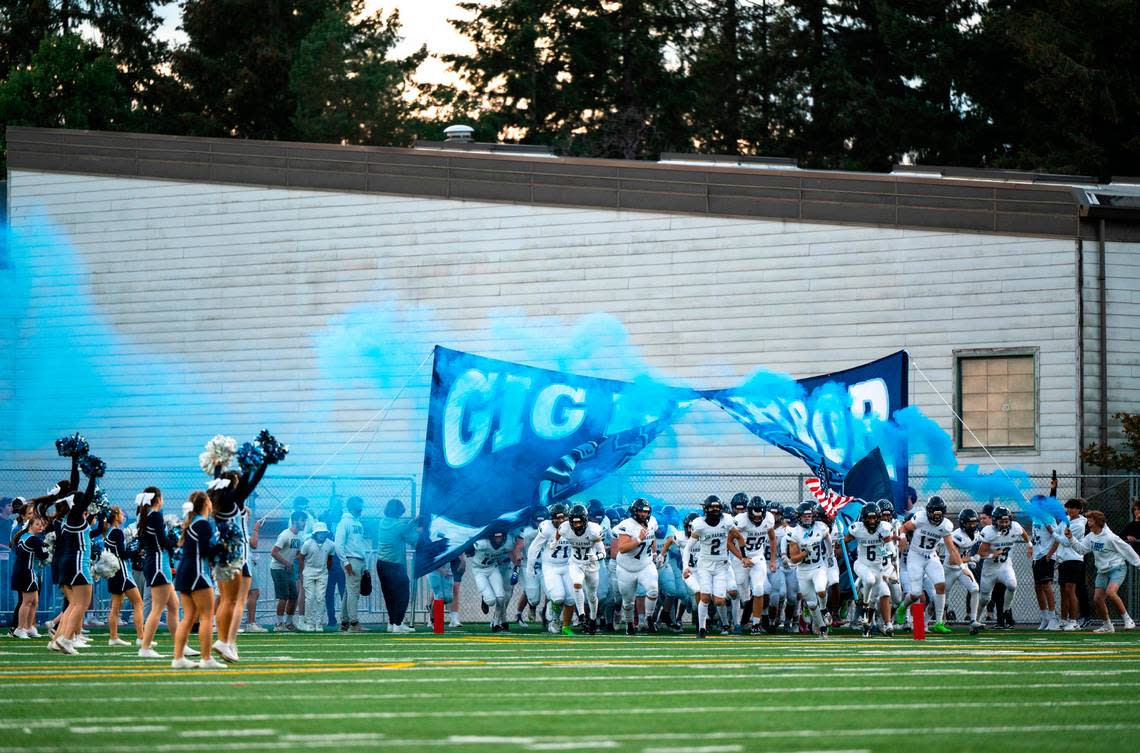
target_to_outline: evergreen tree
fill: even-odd
[[[388,56],[399,40],[399,19],[395,12],[386,18],[379,13],[363,16],[363,0],[334,3],[301,43],[291,71],[291,87],[297,103],[291,126],[299,139],[308,141],[381,145],[406,145],[410,137],[408,126],[411,121],[412,104],[404,95],[412,87],[411,76],[427,54],[426,47],[405,58],[391,61]]]

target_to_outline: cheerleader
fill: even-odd
[[[213,597],[215,584],[211,576],[211,559],[219,548],[216,530],[208,517],[211,513],[211,502],[206,492],[194,491],[189,498],[190,509],[182,525],[181,548],[182,556],[175,580],[175,589],[183,596],[185,608],[184,619],[179,623],[174,640],[174,656],[171,666],[176,669],[201,668],[218,669],[226,666],[209,655],[210,640],[213,633],[214,609]],[[197,621],[201,655],[207,656],[198,663],[184,657],[191,627]]]
[[[20,597],[16,627],[13,632],[14,638],[27,639],[38,637],[35,627],[35,619],[38,607],[39,587],[37,572],[39,565],[48,558],[42,535],[46,527],[46,521],[40,517],[33,517],[25,528],[19,532],[12,548],[15,553],[15,561],[12,573],[11,587]]]
[[[8,544],[12,552],[16,550],[19,539],[27,529],[34,514],[34,507],[21,497],[16,497],[11,501],[12,511],[16,518]],[[11,618],[11,627],[8,632],[9,637],[17,637],[16,632],[21,620],[23,592],[16,590],[16,603]],[[30,635],[27,637],[38,637],[38,632],[34,635]]]
[[[167,610],[167,627],[174,635],[179,627],[179,601],[174,589],[171,568],[171,557],[174,547],[167,535],[165,522],[162,515],[163,499],[161,491],[153,486],[147,488],[135,498],[141,512],[138,525],[138,538],[144,553],[144,578],[151,591],[151,608],[145,622],[141,646],[137,655],[144,658],[162,658],[154,648],[153,643],[163,611]]]
[[[119,571],[108,580],[108,588],[111,595],[111,608],[108,618],[109,634],[108,645],[114,647],[125,647],[133,644],[119,638],[118,631],[121,609],[124,597],[130,601],[136,636],[141,638],[144,632],[143,625],[143,605],[141,595],[131,572],[131,559],[128,553],[124,532],[121,527],[125,518],[121,507],[113,506],[109,512],[107,523],[109,530],[105,536],[106,549],[116,557],[120,564]]]
[[[265,458],[254,467],[248,468],[240,475],[232,471],[218,473],[208,491],[219,536],[223,543],[233,537],[241,537],[241,573],[218,583],[220,595],[217,617],[217,629],[218,637],[211,648],[225,661],[236,663],[239,659],[236,644],[236,637],[241,621],[241,614],[252,584],[252,575],[249,565],[249,538],[245,503],[264,475],[269,463]]]
[[[81,637],[84,616],[91,602],[94,579],[91,570],[91,547],[92,531],[86,510],[94,498],[97,476],[90,474],[86,491],[73,493],[60,502],[67,503],[66,512],[61,518],[55,559],[59,559],[59,582],[67,598],[68,606],[61,615],[56,632],[48,647],[54,651],[59,651],[68,655],[77,655],[77,649],[89,646]],[[78,484],[78,471],[73,469],[72,479],[72,489]],[[74,469],[77,458],[73,458]],[[65,555],[60,557],[61,550]]]

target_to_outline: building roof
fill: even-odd
[[[416,148],[370,147],[108,132],[10,127],[6,130],[9,169],[308,189],[378,193],[454,199],[813,222],[1067,238],[1093,238],[1104,207],[1090,202],[1086,188],[1103,196],[1113,192],[1060,176],[912,167],[881,174],[799,169],[786,160],[672,154],[657,162],[555,157],[537,148],[512,150],[503,146],[417,142]],[[1108,238],[1140,240],[1140,214],[1114,206]]]

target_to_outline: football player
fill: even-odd
[[[634,611],[639,587],[645,590],[645,607],[639,609],[639,624],[650,632],[657,632],[654,618],[659,586],[658,570],[654,560],[658,524],[652,513],[651,505],[643,497],[634,500],[629,509],[629,517],[619,523],[613,532],[617,535],[616,576],[627,634],[636,634]]]
[[[869,502],[864,504],[859,520],[851,525],[845,537],[845,543],[857,542],[857,555],[852,567],[857,578],[859,592],[857,598],[863,613],[861,624],[864,637],[870,636],[877,608],[882,620],[883,634],[889,636],[894,633],[890,621],[890,591],[883,574],[884,545],[895,538],[891,526],[879,518],[879,504]]]
[[[788,559],[795,565],[799,592],[803,597],[810,615],[813,631],[823,638],[827,638],[827,627],[823,615],[823,609],[826,599],[828,572],[828,551],[834,551],[829,528],[822,522],[815,520],[815,504],[811,502],[802,502],[797,510],[798,524],[788,533]]]
[[[586,631],[590,634],[595,634],[598,611],[599,564],[605,561],[607,554],[603,541],[604,537],[601,525],[590,520],[587,508],[580,504],[574,504],[570,509],[566,519],[558,528],[558,539],[570,545],[571,555],[567,569],[572,588],[572,598],[580,620],[584,622]],[[570,616],[568,605],[563,612],[563,634],[574,635],[568,622]]]
[[[547,623],[548,631],[558,635],[562,626],[561,620],[564,610],[564,606],[572,600],[573,585],[570,580],[568,568],[570,553],[570,546],[558,538],[558,528],[566,520],[567,508],[565,504],[555,503],[549,507],[549,519],[542,521],[527,553],[526,571],[537,572],[536,568],[541,560],[541,582],[547,602]]]
[[[508,627],[505,617],[506,604],[510,594],[511,547],[507,545],[507,535],[502,532],[496,532],[485,538],[477,540],[468,553],[469,564],[474,574],[476,585],[482,597],[482,609],[485,614],[491,613],[491,632],[507,631]]]
[[[764,632],[761,623],[766,610],[765,597],[770,576],[778,570],[774,553],[776,549],[775,518],[768,510],[764,500],[757,496],[748,501],[745,510],[734,516],[734,524],[741,534],[743,541],[743,549],[746,561],[750,560],[752,565],[745,570],[747,578],[746,586],[751,595],[751,631],[754,636]]]
[[[683,575],[686,579],[695,576],[698,595],[698,638],[706,638],[709,604],[715,602],[721,621],[723,635],[731,631],[726,600],[726,595],[735,598],[735,583],[729,584],[733,576],[728,558],[730,554],[742,560],[746,568],[752,565],[742,554],[739,547],[742,538],[731,517],[724,515],[723,506],[719,498],[711,494],[702,504],[703,515],[693,520],[683,556],[686,565]],[[695,568],[688,563],[695,551],[697,556]]]
[[[952,534],[952,539],[958,549],[962,562],[959,566],[950,566],[946,586],[946,592],[948,600],[955,585],[960,582],[966,590],[966,609],[970,619],[971,634],[976,634],[985,626],[977,620],[979,587],[974,573],[970,565],[977,561],[977,551],[981,542],[978,535],[979,514],[971,508],[965,508],[958,514],[958,527]]]
[[[934,588],[935,623],[932,632],[947,633],[952,632],[944,623],[945,601],[945,572],[941,562],[934,555],[936,548],[941,541],[945,546],[950,566],[961,565],[961,559],[951,536],[954,527],[946,517],[947,505],[939,495],[929,497],[925,508],[917,511],[912,519],[903,524],[901,531],[910,538],[906,559],[907,582],[908,592],[899,608],[900,613],[911,605],[922,600],[924,579],[928,578]]]
[[[1000,582],[1006,587],[1007,603],[1012,603],[1012,596],[1018,586],[1013,564],[1009,559],[1010,552],[1015,544],[1021,542],[1027,544],[1026,555],[1031,567],[1033,556],[1033,548],[1028,534],[1014,518],[1009,508],[997,505],[992,512],[992,524],[984,528],[980,533],[981,545],[977,555],[985,562],[980,587],[980,599],[982,607],[989,602],[995,583]],[[1013,627],[1007,622],[1005,627]]]

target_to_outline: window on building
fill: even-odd
[[[1030,353],[1005,355],[958,355],[957,360],[958,386],[958,411],[969,431],[960,424],[956,427],[958,449],[1032,448],[1036,447],[1036,419],[1037,413],[1035,367],[1035,356]]]

